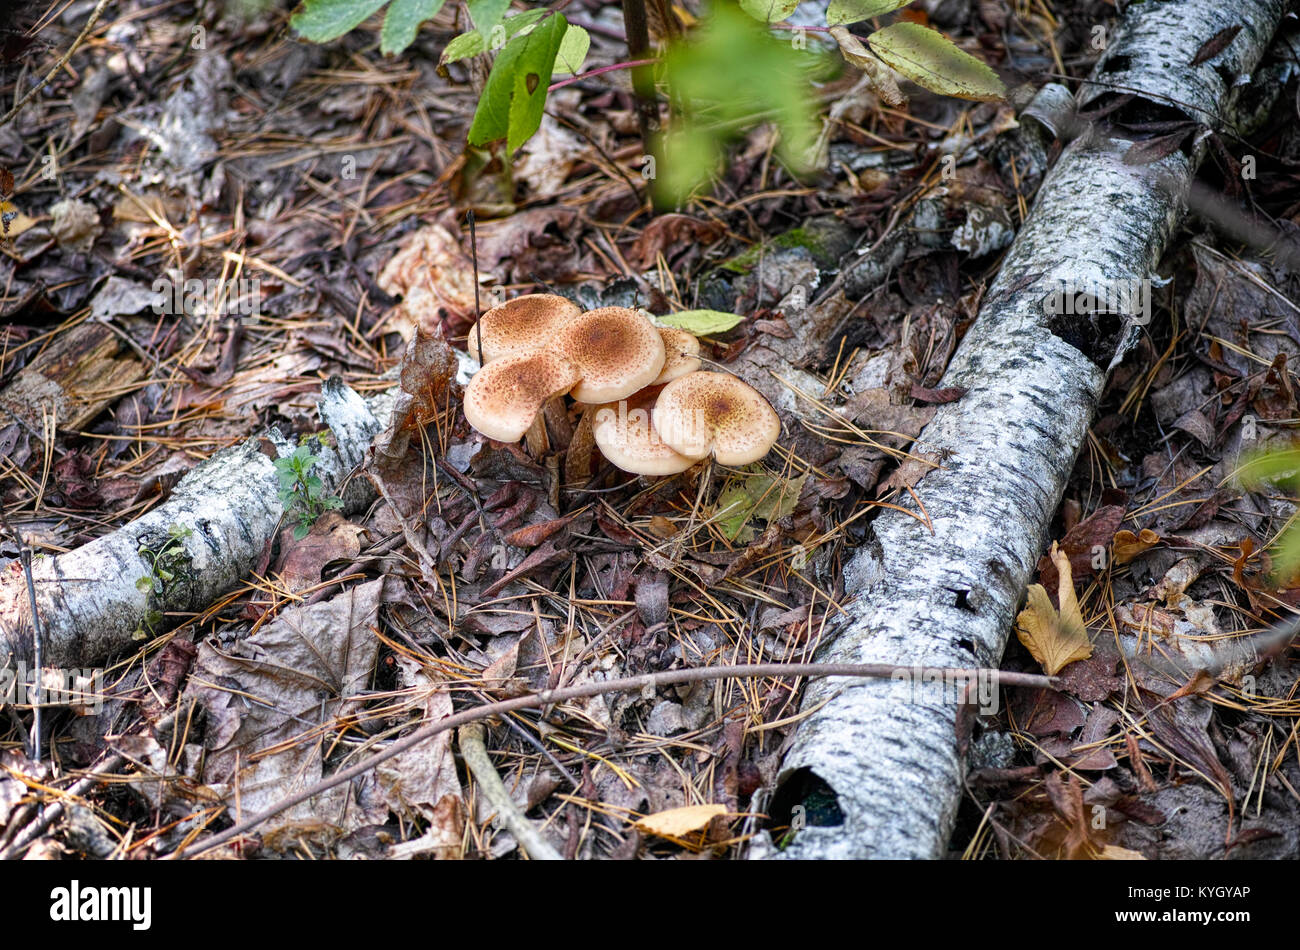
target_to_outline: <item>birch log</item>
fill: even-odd
[[[1200,150],[1178,151],[1150,166],[1122,162],[1128,143],[1093,132],[1071,141],[1050,173],[979,314],[939,385],[968,387],[964,398],[940,408],[916,446],[944,460],[915,487],[925,509],[905,501],[906,512],[885,511],[872,523],[873,537],[854,556],[845,570],[846,593],[857,598],[850,618],[817,659],[827,662],[917,664],[944,667],[996,666],[1108,374],[1140,328],[1107,315],[1050,317],[1043,302],[1064,285],[1080,289],[1148,279],[1179,220]],[[755,839],[750,856],[804,858],[932,858],[944,855],[960,797],[962,765],[956,742],[956,697],[926,692],[930,684],[820,680],[810,683],[802,704],[809,717],[800,724],[783,763],[777,791],[787,810],[802,804],[807,825],[778,853],[766,832]],[[1141,92],[1140,98],[1209,125],[1231,111],[1239,77],[1250,77],[1284,13],[1283,0],[1184,0],[1130,4],[1120,30],[1078,98],[1085,105],[1110,92]],[[1242,28],[1225,50],[1198,66],[1189,66],[1205,42],[1234,25]]]
[[[185,476],[165,503],[119,530],[66,553],[32,560],[37,605],[44,632],[44,666],[81,667],[99,664],[110,656],[134,645],[137,632],[160,633],[168,624],[157,616],[168,611],[201,611],[238,584],[256,564],[272,540],[282,518],[278,477],[272,459],[262,451],[257,437],[214,454]],[[335,377],[323,384],[319,408],[322,420],[331,429],[336,446],[317,449],[321,461],[312,472],[322,478],[326,493],[333,493],[359,461],[391,410],[396,394],[391,390],[365,401]],[[31,607],[24,578],[15,561],[0,577],[0,665],[32,659]],[[137,580],[152,575],[151,560],[171,543],[173,553],[167,560],[171,580],[160,580],[157,590],[142,589]],[[364,490],[359,486],[344,496],[345,508],[354,509],[365,503]],[[280,456],[294,448],[273,429],[268,436]]]

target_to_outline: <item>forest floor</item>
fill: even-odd
[[[839,329],[797,366],[822,392],[782,393],[780,381],[760,384],[783,417],[783,441],[761,465],[644,480],[566,453],[572,431],[553,431],[548,458],[486,441],[467,426],[446,373],[432,382],[420,436],[356,478],[380,485],[383,497],[356,515],[328,512],[299,540],[288,523],[245,584],[200,613],[162,618],[106,670],[103,704],[49,713],[44,763],[27,759],[30,709],[9,704],[0,715],[0,848],[16,837],[34,788],[54,798],[110,754],[126,757],[117,774],[75,798],[33,849],[98,857],[167,855],[447,714],[530,691],[681,667],[810,660],[847,610],[841,571],[879,508],[925,484],[902,460],[939,403],[961,397],[938,384],[1041,180],[1022,153],[1012,106],[945,99],[913,89],[906,109],[885,107],[846,74],[820,85],[830,160],[820,176],[797,182],[779,166],[769,126],[746,131],[713,190],[668,213],[649,213],[631,81],[617,70],[555,90],[541,128],[511,167],[463,147],[477,94],[462,63],[439,75],[438,56],[465,16],[449,4],[399,59],[380,55],[374,22],[325,47],[293,38],[285,8],[242,19],[206,4],[127,1],[113,5],[62,70],[0,133],[13,211],[0,257],[0,506],[38,554],[74,549],[152,510],[201,459],[273,428],[294,441],[322,430],[315,401],[331,375],[364,395],[392,388],[399,363],[427,375],[438,359],[410,344],[420,335],[461,347],[478,310],[526,292],[558,292],[585,306],[640,306],[657,315],[707,307],[744,318],[704,343],[717,365],[791,334],[810,313]],[[1267,550],[1295,510],[1280,491],[1247,491],[1236,478],[1240,450],[1285,440],[1300,418],[1294,365],[1300,353],[1300,274],[1191,217],[1161,264],[1148,334],[1112,379],[1055,522],[1095,652],[1065,669],[1062,690],[1007,687],[997,710],[973,723],[967,793],[949,853],[964,857],[1300,857],[1300,703],[1294,647],[1263,665],[1182,679],[1114,654],[1119,633],[1225,639],[1284,621],[1300,594],[1272,572]],[[753,796],[776,783],[783,744],[800,720],[800,679],[729,679],[589,698],[491,719],[485,745],[512,799],[564,857],[735,857],[764,825]],[[446,733],[224,847],[236,856],[508,857],[521,851]],[[1013,91],[1088,75],[1091,27],[1114,13],[1103,3],[928,4],[937,25],[995,66]],[[1253,176],[1242,178],[1243,143],[1210,154],[1201,177],[1294,239],[1300,222],[1300,108],[1294,71],[1249,146]],[[7,33],[2,100],[9,104],[71,46],[94,3],[71,2],[27,41]],[[617,7],[593,2],[570,8],[593,35],[589,69],[626,59]],[[880,282],[852,279],[862,249],[898,246],[898,262]],[[205,280],[203,305],[156,307],[158,281]],[[1003,669],[1042,672],[1014,639]],[[465,210],[477,209],[477,300]],[[18,543],[0,537],[0,570],[17,570]],[[321,677],[333,681],[328,701],[300,703]],[[1045,552],[1039,580],[1056,599],[1057,572]],[[833,394],[848,410],[818,412]]]

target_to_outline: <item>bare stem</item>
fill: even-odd
[[[658,60],[652,59],[633,60],[612,64],[590,70],[584,73],[555,82],[548,87],[548,92],[552,92],[558,89],[578,82],[585,79],[616,71],[654,65]]]
[[[632,67],[632,81],[644,154],[655,158],[657,138],[660,124],[653,75],[648,65]],[[624,23],[630,59],[634,61],[649,61],[651,51],[645,0],[622,0]]]

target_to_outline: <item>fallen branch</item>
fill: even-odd
[[[913,449],[943,459],[915,487],[932,528],[922,522],[915,497],[874,520],[871,535],[845,569],[845,593],[858,598],[850,619],[821,654],[828,661],[908,662],[941,665],[998,664],[1022,593],[1047,540],[1048,530],[1111,368],[1137,339],[1141,322],[1081,316],[1053,319],[1043,305],[1062,286],[1085,288],[1148,280],[1184,211],[1184,199],[1201,152],[1175,152],[1150,164],[1125,164],[1129,142],[1091,130],[1067,146],[1045,182],[979,313],[939,386],[967,388],[962,400],[942,406]],[[776,791],[798,796],[796,781],[833,793],[843,818],[841,825],[807,827],[780,853],[765,835],[754,840],[751,856],[803,858],[935,858],[945,853],[960,797],[962,768],[954,703],[903,701],[885,683],[811,683],[802,702],[809,715],[799,724]],[[1182,3],[1134,4],[1079,99],[1085,105],[1117,88],[1138,89],[1144,97],[1205,124],[1232,112],[1239,77],[1251,75],[1284,12],[1281,0],[1249,0],[1226,6],[1212,0],[1188,0]],[[1242,29],[1225,50],[1198,66],[1189,66],[1207,41],[1233,25]]]
[[[97,664],[114,654],[137,645],[139,634],[154,635],[166,629],[165,612],[199,612],[236,586],[253,568],[272,542],[283,515],[275,466],[256,437],[212,455],[182,479],[168,500],[140,518],[73,551],[32,560],[32,575],[44,643],[44,663],[55,667],[82,667]],[[365,401],[335,377],[324,384],[318,410],[335,443],[315,451],[321,460],[312,473],[321,476],[326,494],[334,493],[361,461],[368,446],[389,416],[396,394],[392,389]],[[0,579],[0,664],[8,657],[29,662],[33,661],[32,612],[22,572],[6,572]],[[165,545],[172,551],[172,580],[142,586],[139,581],[154,575],[154,562]],[[372,498],[368,483],[355,479],[344,498],[346,511],[357,511]],[[267,436],[282,457],[296,448],[273,430]]]
[[[636,691],[669,685],[732,678],[750,678],[770,676],[844,676],[888,678],[905,677],[909,679],[936,677],[946,680],[990,682],[999,686],[1012,685],[1054,688],[1053,677],[985,669],[941,669],[880,664],[771,663],[674,670],[538,692],[466,710],[421,728],[366,759],[284,799],[271,808],[238,823],[189,848],[183,845],[166,857],[197,856],[251,832],[264,821],[331,788],[359,777],[381,763],[443,732],[473,722],[517,710],[620,691]]]

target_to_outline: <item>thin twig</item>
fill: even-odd
[[[645,59],[617,63],[593,69],[578,75],[574,75],[551,84],[548,88],[548,93],[588,78],[615,71],[653,65],[658,61],[654,59]]]
[[[913,678],[935,676],[968,678],[982,676],[993,677],[999,685],[1055,688],[1055,677],[986,669],[961,669],[871,664],[770,663],[683,669],[583,684],[563,689],[547,690],[494,703],[460,712],[419,729],[371,757],[285,798],[270,808],[208,838],[187,852],[190,857],[204,853],[243,835],[269,819],[336,786],[360,777],[376,766],[432,737],[465,724],[516,710],[619,691],[635,691],[669,685],[732,678],[831,676],[887,678],[901,672]],[[165,857],[169,859],[181,857],[186,848],[182,846]]]
[[[87,36],[101,15],[108,5],[109,0],[100,0],[90,16],[85,26],[65,54],[63,54],[46,76],[31,89],[0,121],[0,127],[7,125],[35,95],[50,82],[66,64]]]
[[[525,816],[510,796],[488,755],[484,740],[485,731],[480,721],[463,726],[458,732],[459,748],[467,766],[473,774],[482,792],[507,830],[514,836],[529,858],[536,860],[564,860],[560,854]]]

